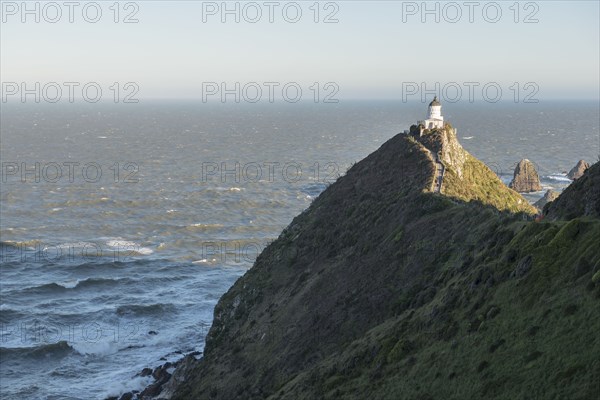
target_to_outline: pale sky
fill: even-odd
[[[548,1],[526,2],[471,2],[473,10],[463,2],[427,2],[433,13],[421,16],[423,2],[379,1],[352,1],[318,2],[319,22],[315,23],[315,1],[257,3],[237,2],[240,21],[236,23],[235,14],[221,15],[222,2],[191,1],[141,1],[120,3],[119,23],[114,22],[114,1],[98,1],[103,14],[97,23],[86,22],[82,8],[90,2],[78,2],[73,13],[74,23],[69,22],[69,8],[56,1],[63,16],[55,23],[48,22],[56,17],[56,7],[45,6],[47,2],[27,2],[34,14],[23,15],[22,2],[2,1],[0,72],[2,83],[98,82],[105,88],[113,82],[135,82],[139,87],[139,98],[188,98],[201,96],[203,83],[210,82],[233,84],[276,82],[282,85],[294,81],[306,90],[314,83],[334,82],[339,88],[338,99],[367,98],[401,99],[404,84],[414,82],[433,88],[437,81],[442,86],[454,81],[466,91],[465,82],[498,83],[508,100],[513,94],[510,87],[518,81],[522,96],[528,93],[522,86],[532,81],[539,90],[535,97],[542,99],[597,99],[599,95],[600,10],[598,1]],[[122,23],[125,16],[132,12],[138,23]],[[298,6],[303,13],[298,22],[291,24]],[[95,7],[87,6],[87,18],[95,18]],[[322,23],[329,13],[338,23]],[[262,11],[262,17],[254,24],[256,9]],[[273,23],[269,22],[269,10],[273,10]],[[227,6],[234,10],[236,2],[229,2]],[[471,9],[474,22],[468,22]],[[497,18],[498,5],[502,15]]]

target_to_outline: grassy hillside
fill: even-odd
[[[219,300],[203,357],[179,388],[176,399],[342,399],[382,399],[551,398],[588,399],[600,392],[600,317],[600,253],[597,248],[600,220],[589,217],[540,223],[524,220],[525,213],[514,214],[524,200],[517,194],[499,187],[488,169],[467,154],[442,154],[448,165],[442,195],[429,192],[436,170],[429,153],[421,142],[399,134],[333,184],[259,256],[254,266]]]
[[[501,211],[522,212],[533,214],[537,212],[520,194],[509,188],[501,181],[495,173],[484,164],[468,153],[464,167],[463,178],[458,176],[455,169],[451,167],[447,168],[444,179],[443,194],[448,196],[467,201],[474,200],[493,206]]]
[[[596,163],[587,170],[584,175],[571,184],[564,192],[564,196],[560,196],[553,202],[548,204],[545,208],[545,214],[548,219],[568,219],[580,216],[586,216],[600,218],[600,163]]]
[[[442,190],[443,194],[449,197],[465,201],[478,201],[492,206],[501,211],[522,212],[530,214],[534,214],[538,211],[533,207],[518,193],[507,187],[493,171],[482,162],[463,149],[456,137],[455,130],[450,124],[446,124],[445,128],[429,131],[418,140],[424,146],[441,155],[445,168]]]

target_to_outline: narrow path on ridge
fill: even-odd
[[[435,154],[428,149],[427,149],[435,163],[436,169],[435,177],[434,179],[432,192],[437,193],[441,193],[441,189],[443,182],[443,178],[445,170],[445,166],[443,164],[440,160],[438,154]]]

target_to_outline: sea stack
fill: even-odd
[[[590,166],[591,165],[584,160],[579,160],[577,164],[571,169],[567,175],[569,179],[575,180],[579,179]]]
[[[533,163],[527,159],[522,159],[516,166],[513,179],[509,185],[510,188],[518,192],[523,193],[534,192],[542,190],[538,173]]]
[[[543,210],[544,206],[548,203],[554,201],[559,195],[560,194],[550,189],[544,194],[544,196],[534,203],[534,206],[540,210]]]

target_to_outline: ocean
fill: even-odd
[[[135,376],[145,367],[153,368],[193,351],[202,351],[216,301],[252,264],[257,255],[335,179],[390,138],[426,116],[427,104],[386,101],[344,101],[337,104],[206,104],[196,101],[154,101],[131,104],[2,104],[0,132],[2,172],[0,218],[0,333],[1,337],[0,394],[6,399],[101,399],[145,387],[152,379]],[[508,184],[516,163],[524,157],[534,161],[545,189],[563,190],[570,182],[564,175],[581,159],[594,163],[600,155],[599,103],[545,101],[538,104],[443,104],[442,114],[458,131],[458,139],[465,148],[488,165]],[[532,203],[544,194],[540,192],[526,196]]]

